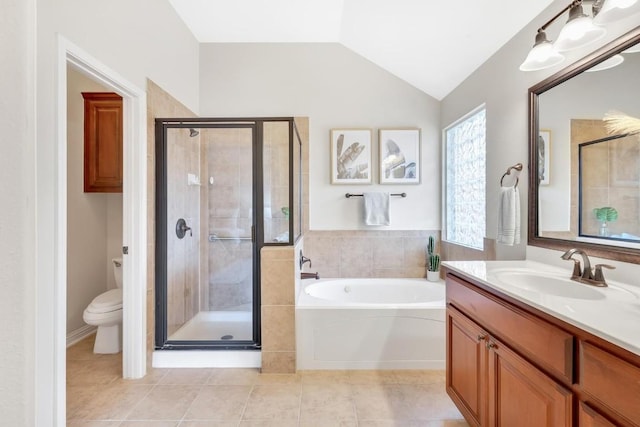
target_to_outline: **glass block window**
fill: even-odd
[[[482,250],[486,224],[485,193],[486,171],[486,108],[481,107],[444,130],[445,175],[445,239],[450,242]]]

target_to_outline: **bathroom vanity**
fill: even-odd
[[[468,422],[472,426],[640,426],[640,288],[611,282],[608,288],[596,288],[568,280],[571,272],[530,261],[459,261],[446,263],[447,339],[447,392]]]

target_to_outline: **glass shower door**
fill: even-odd
[[[165,324],[156,329],[156,347],[161,348],[198,347],[253,347],[257,341],[254,329],[255,250],[254,215],[254,152],[255,126],[248,124],[194,124],[165,128],[164,147],[158,146],[158,162],[164,162],[164,176],[159,175],[158,185],[166,186],[165,197],[162,201],[162,190],[158,191],[159,204],[158,215],[166,215],[163,237],[159,231],[157,238],[164,240],[166,255],[165,268],[157,268],[158,274],[166,274],[165,298],[157,298],[156,310],[164,313]],[[161,247],[156,262],[161,263]]]

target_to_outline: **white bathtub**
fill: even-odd
[[[423,279],[312,279],[303,281],[296,304],[296,335],[297,369],[302,370],[331,369],[445,369],[445,282],[429,282]]]

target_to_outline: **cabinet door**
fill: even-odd
[[[579,408],[579,427],[615,427],[615,425],[610,422],[600,415],[594,410],[587,405],[581,401]]]
[[[488,377],[489,399],[488,413],[490,426],[508,426],[529,427],[552,426],[556,427],[572,425],[572,392],[554,381],[500,342],[492,338],[488,342],[489,351],[488,356],[489,373]]]
[[[114,93],[90,92],[83,92],[85,102],[84,121],[84,192],[122,192],[123,172],[123,120],[122,97]]]
[[[487,352],[485,344],[488,334],[472,321],[450,306],[447,310],[447,353],[446,357],[447,385],[447,392],[466,419],[468,423],[474,426],[484,425],[486,416],[486,358]]]

